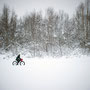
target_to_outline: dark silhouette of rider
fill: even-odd
[[[22,59],[20,57],[20,53],[16,58],[17,64],[17,66],[20,61]]]

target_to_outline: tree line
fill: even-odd
[[[45,16],[42,15],[41,11],[35,12],[37,11],[34,11],[29,14],[22,17],[23,18],[18,19],[16,14],[14,10],[11,11],[10,8],[6,5],[4,5],[4,6],[1,13],[0,14],[0,48],[2,48],[5,50],[11,50],[14,52],[16,52],[24,48],[24,49],[29,51],[33,56],[37,56],[43,54],[49,54],[53,55],[55,54],[62,55],[66,48],[68,48],[73,49],[78,47],[81,48],[85,48],[86,44],[86,43],[90,41],[90,5],[90,1],[88,0],[86,0],[85,3],[82,3],[77,7],[76,12],[71,19],[70,17],[69,19],[69,15],[63,11],[60,11],[60,9],[57,13],[53,8],[48,8],[46,11]]]

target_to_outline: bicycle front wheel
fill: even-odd
[[[26,62],[22,61],[21,60],[20,65],[25,65],[25,63]]]

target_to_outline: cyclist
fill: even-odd
[[[20,65],[25,65],[25,63],[21,57],[20,59],[20,53],[16,58],[16,60],[11,63],[14,65],[18,65],[20,62]]]
[[[21,61],[20,54],[16,57],[17,64],[17,66],[20,61]]]

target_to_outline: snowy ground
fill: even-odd
[[[22,56],[26,64],[25,66],[14,66],[12,65],[12,61],[14,61],[15,57],[5,57],[4,55],[0,55],[0,90],[90,90],[90,56],[85,56],[77,57],[73,56],[69,57],[53,58],[48,57],[42,58],[29,58]]]

